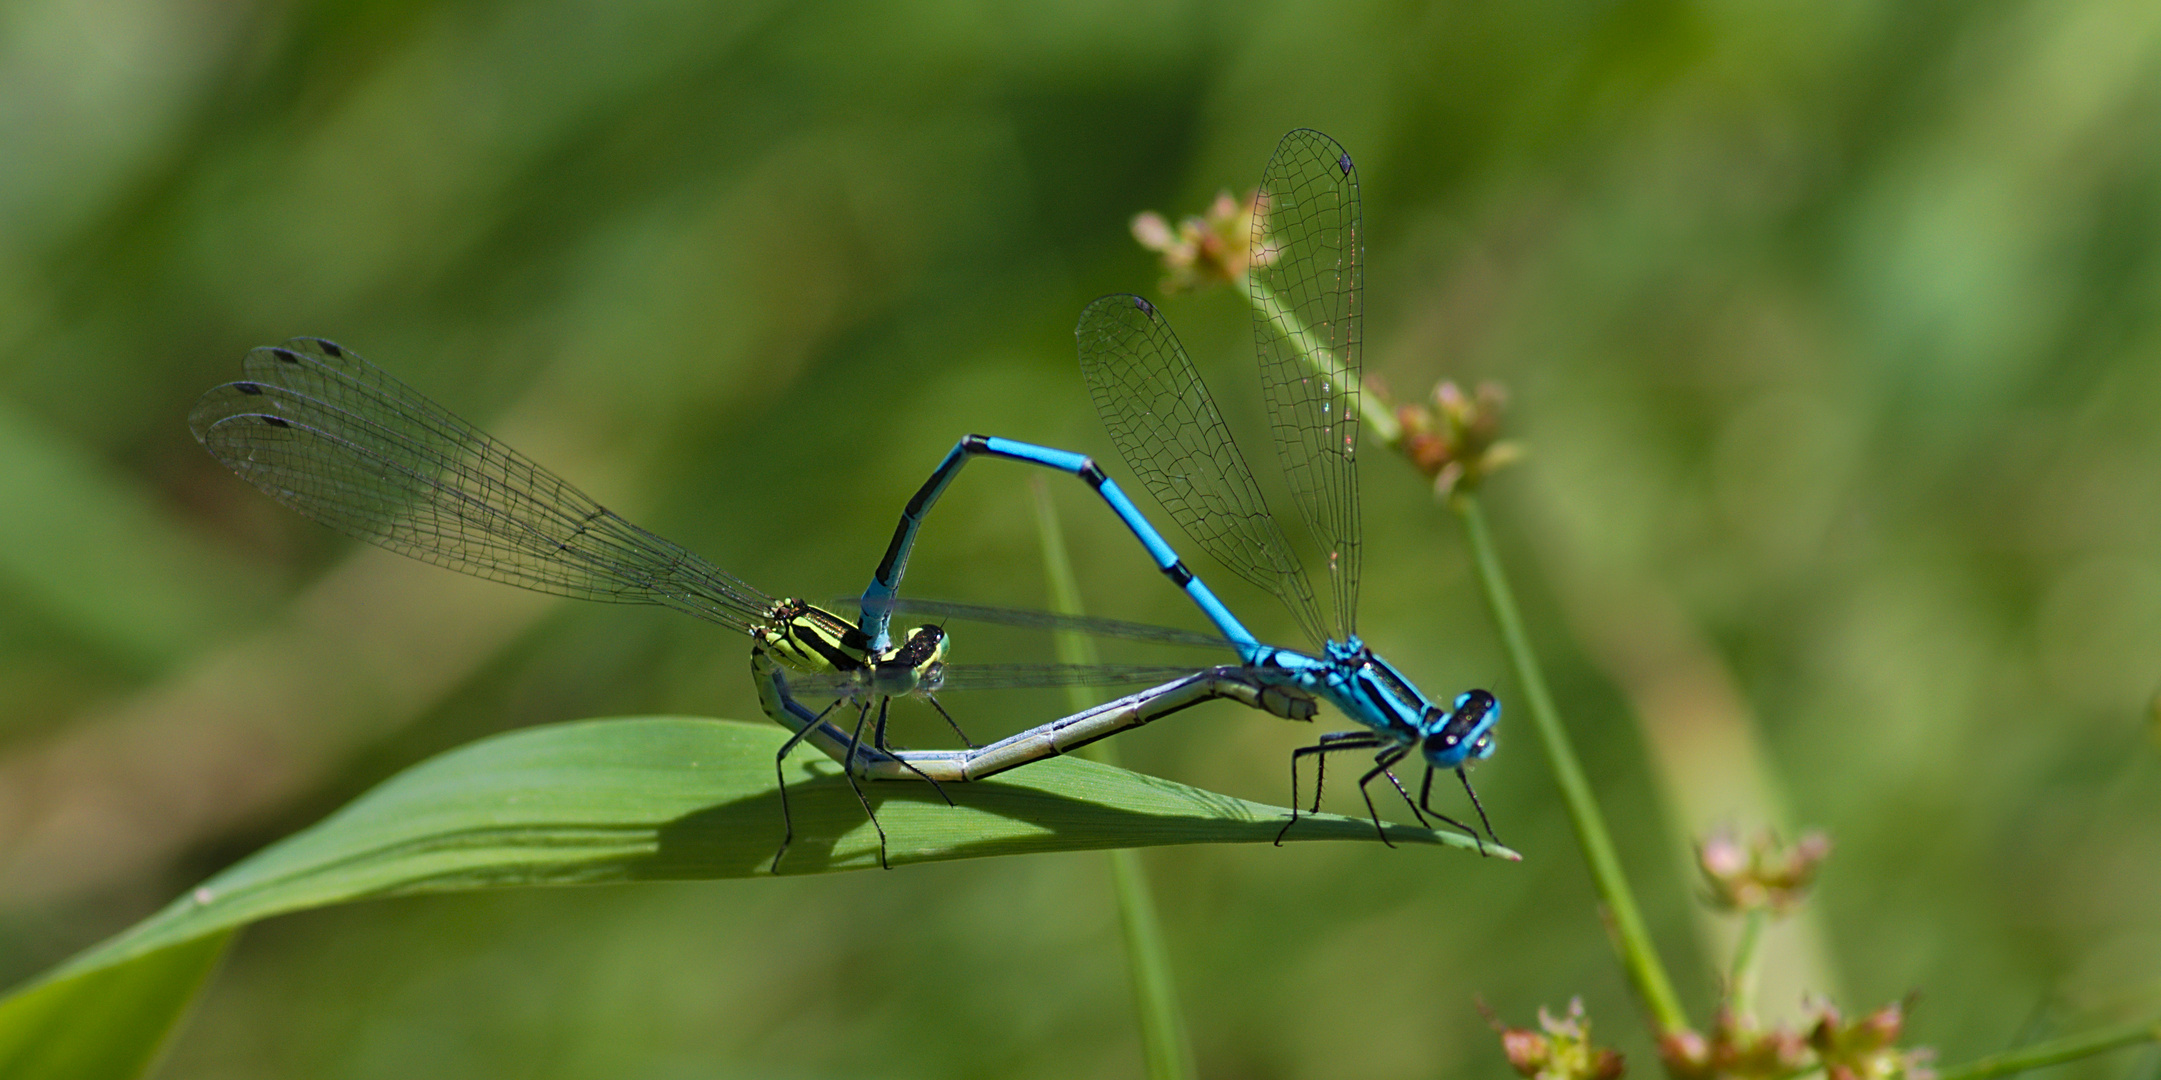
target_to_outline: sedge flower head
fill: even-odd
[[[1252,242],[1254,213],[1258,198],[1257,191],[1240,200],[1224,190],[1203,214],[1185,217],[1174,228],[1161,214],[1151,211],[1138,214],[1131,223],[1132,234],[1143,247],[1159,253],[1166,274],[1161,287],[1165,293],[1189,292],[1242,280],[1250,265],[1266,265],[1274,256],[1274,249],[1264,242],[1257,251]]]

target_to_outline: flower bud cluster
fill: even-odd
[[[1806,1006],[1812,1017],[1799,1028],[1758,1029],[1727,1009],[1721,1011],[1709,1035],[1689,1030],[1663,1036],[1658,1050],[1668,1073],[1679,1080],[1779,1080],[1820,1071],[1827,1080],[1933,1080],[1930,1049],[1903,1050],[1895,1044],[1903,1032],[1904,1003],[1890,1004],[1847,1023],[1834,1005],[1821,1000]]]
[[[1131,223],[1132,234],[1143,247],[1160,254],[1167,274],[1160,286],[1166,294],[1192,291],[1241,281],[1250,265],[1265,265],[1274,257],[1274,249],[1264,244],[1257,258],[1252,246],[1253,220],[1258,198],[1257,190],[1240,201],[1224,190],[1204,214],[1183,218],[1174,229],[1161,214],[1151,211],[1138,214]]]
[[[1395,412],[1403,432],[1399,448],[1419,470],[1433,479],[1437,493],[1445,497],[1460,491],[1474,491],[1486,476],[1522,456],[1518,444],[1499,440],[1501,412],[1507,396],[1497,383],[1482,383],[1468,396],[1452,381],[1444,381],[1437,386],[1430,403],[1400,405]]]
[[[1803,900],[1832,847],[1826,834],[1810,831],[1788,846],[1767,830],[1759,833],[1745,845],[1731,829],[1719,829],[1702,840],[1697,847],[1697,863],[1709,891],[1708,902],[1716,909],[1739,914],[1762,908],[1783,916]]]
[[[1487,1019],[1501,1038],[1505,1054],[1513,1070],[1532,1080],[1619,1080],[1626,1068],[1619,1052],[1592,1044],[1589,1024],[1580,998],[1572,999],[1565,1016],[1557,1018],[1542,1006],[1539,1011],[1539,1030],[1505,1027],[1488,1011]]]

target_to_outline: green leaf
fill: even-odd
[[[117,1080],[144,1074],[236,931],[226,928],[119,963],[44,981],[0,1003],[0,1075],[16,1080],[51,1078],[70,1080]]]
[[[123,1010],[139,1069],[232,929],[285,912],[375,897],[505,886],[764,876],[783,833],[774,757],[786,734],[770,724],[663,717],[589,721],[521,730],[455,749],[396,775],[322,822],[239,862],[129,930],[69,961],[0,1004],[0,1055],[67,1051],[109,1023],[99,1014]],[[945,785],[952,807],[927,783],[875,782],[864,786],[887,831],[892,864],[1012,854],[1173,844],[1274,841],[1288,811],[1066,756],[973,783]],[[790,758],[788,792],[797,835],[780,871],[794,874],[877,867],[877,836],[835,762],[803,752]],[[1375,840],[1371,822],[1332,815],[1303,816],[1287,840]],[[1391,840],[1474,848],[1474,840],[1455,834],[1389,825]],[[1514,861],[1515,852],[1488,845],[1488,853]]]

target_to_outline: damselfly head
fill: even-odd
[[[881,696],[901,696],[924,689],[935,690],[936,686],[927,686],[934,673],[942,680],[944,657],[948,647],[946,634],[941,627],[932,625],[913,628],[901,645],[874,660],[871,666],[871,690]]]
[[[918,667],[943,658],[948,648],[947,636],[942,627],[935,625],[925,625],[911,629],[904,642],[887,657],[880,659],[879,664],[897,663]]]
[[[1473,740],[1470,751],[1457,768],[1466,772],[1474,770],[1492,755],[1496,747],[1495,737],[1490,730]]]
[[[1467,768],[1491,756],[1496,746],[1493,730],[1499,718],[1500,705],[1493,695],[1483,690],[1472,690],[1459,695],[1452,708],[1444,717],[1438,707],[1429,707],[1425,716],[1427,731],[1420,749],[1431,764],[1443,768]]]
[[[948,665],[941,661],[934,661],[920,669],[916,691],[927,694],[933,694],[944,689]]]

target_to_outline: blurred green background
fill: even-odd
[[[1076,372],[1070,326],[1092,296],[1154,287],[1160,271],[1126,233],[1135,211],[1198,212],[1219,188],[1248,189],[1284,130],[1319,127],[1359,159],[1367,214],[1367,369],[1413,400],[1442,378],[1502,380],[1529,460],[1495,480],[1490,505],[1540,645],[1691,1010],[1707,1015],[1717,950],[1683,863],[1688,835],[1714,822],[1825,827],[1839,844],[1809,919],[1784,934],[1768,1006],[1815,989],[1858,1010],[1918,989],[1913,1035],[1955,1061],[2161,998],[2161,840],[2149,705],[2161,675],[2161,14],[2149,0],[1946,3],[1516,2],[1417,4],[282,3],[21,0],[0,9],[0,971],[10,984],[126,925],[202,877],[433,752],[515,725],[652,711],[757,718],[740,638],[664,611],[551,601],[360,548],[271,504],[192,444],[183,417],[251,346],[312,333],[355,348],[634,518],[773,592],[825,598],[860,590],[905,496],[960,433],[981,430],[1114,456]],[[1129,1076],[1140,1068],[1104,859],[1076,854],[789,880],[411,898],[284,918],[248,932],[171,1050],[165,1077]],[[1498,1075],[1505,1066],[1473,996],[1518,1022],[1581,993],[1604,1034],[1653,1070],[1538,748],[1517,715],[1480,790],[1522,865],[1363,844],[1148,852],[1204,1075],[1248,1077]],[[1483,684],[1516,701],[1454,524],[1408,467],[1367,455],[1365,635],[1436,695]],[[1023,469],[972,468],[933,518],[910,579],[917,595],[1038,607],[1046,600]],[[1279,803],[1287,751],[1310,733],[1220,706],[1121,738],[1128,766]],[[1056,488],[1092,612],[1194,624],[1114,523],[1069,482]],[[1162,302],[1268,472],[1242,301],[1225,290]],[[963,705],[979,737],[1055,716],[1062,698],[1016,696]],[[965,659],[1048,658],[1047,643],[981,628],[959,641]],[[1219,571],[1217,586],[1267,634],[1293,636],[1285,614]],[[2098,1077],[2155,1066],[2122,1056],[2076,1067]]]

